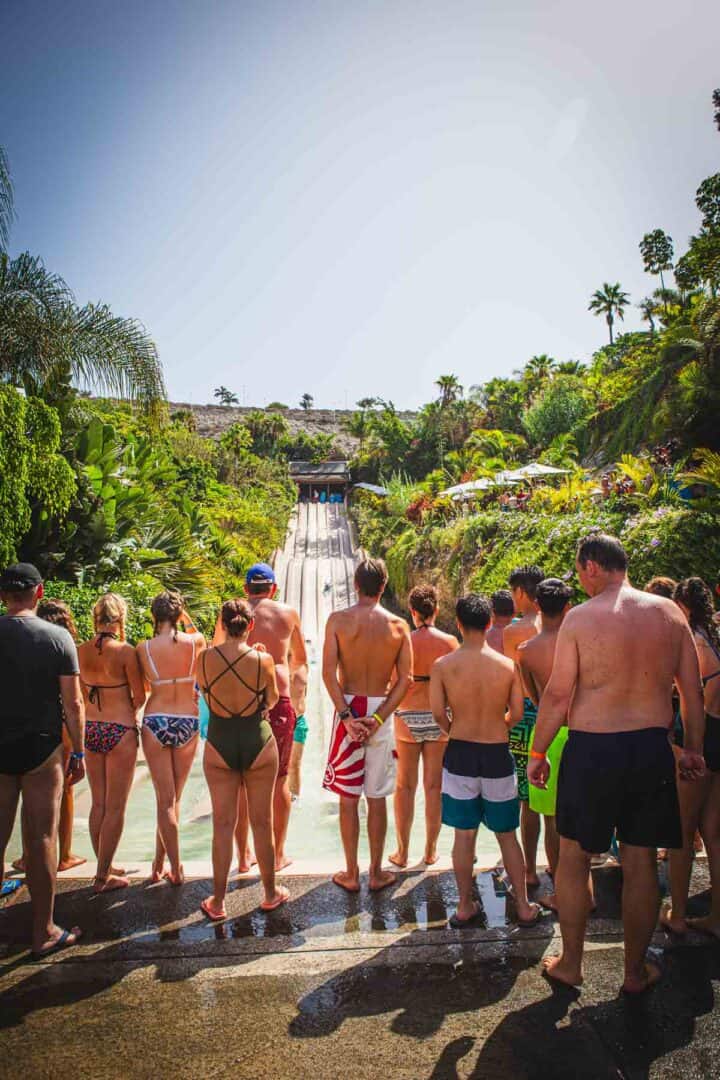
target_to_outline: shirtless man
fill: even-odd
[[[537,586],[536,600],[540,611],[541,632],[518,646],[518,664],[526,692],[537,708],[552,671],[558,632],[565,616],[569,610],[572,590],[565,582],[556,578],[547,578]],[[555,824],[555,818],[558,768],[568,732],[567,725],[563,723],[548,751],[548,758],[551,764],[550,782],[545,790],[532,785],[529,791],[529,803],[531,810],[544,816],[545,849],[550,873],[553,879],[557,868],[559,852],[559,839]],[[557,910],[555,895],[537,897],[542,906]],[[530,751],[533,744],[531,738]]]
[[[285,604],[273,600],[278,590],[274,572],[268,564],[259,563],[250,568],[246,575],[245,593],[254,614],[254,626],[248,638],[248,645],[262,644],[275,663],[275,671],[280,699],[269,713],[269,721],[278,746],[279,766],[273,798],[273,825],[277,871],[286,867],[293,861],[284,853],[291,807],[291,797],[288,776],[296,717],[304,713],[308,674],[306,647],[297,611]],[[241,871],[250,869],[247,848],[248,825],[247,798],[243,787],[239,800],[237,836]]]
[[[351,892],[358,892],[360,887],[358,859],[359,823],[358,800],[363,791],[367,800],[367,823],[370,852],[369,887],[374,892],[392,884],[396,879],[394,874],[381,868],[387,827],[386,798],[394,793],[396,774],[395,744],[392,715],[411,687],[412,654],[409,631],[405,620],[381,608],[380,601],[387,583],[387,569],[381,559],[366,559],[357,566],[355,574],[356,603],[346,610],[333,613],[327,621],[323,657],[323,680],[336,712],[323,787],[340,795],[339,819],[347,869],[332,876],[334,883]]]
[[[521,837],[526,866],[527,881],[529,886],[539,885],[536,863],[541,817],[530,808],[527,775],[529,744],[536,721],[537,709],[526,691],[522,719],[510,731],[510,748],[514,758],[518,777],[518,794],[521,804]],[[540,633],[540,623],[536,599],[536,589],[545,576],[539,566],[527,565],[515,569],[510,575],[509,584],[515,610],[520,617],[504,629],[503,636],[503,652],[510,659],[517,663],[519,645]]]
[[[491,620],[491,604],[485,597],[470,594],[456,601],[456,619],[463,640],[461,648],[435,661],[431,669],[430,702],[434,719],[450,736],[444,760],[442,794],[442,821],[455,829],[453,863],[459,894],[459,905],[449,924],[457,930],[472,924],[480,914],[480,905],[473,900],[473,867],[478,827],[482,822],[496,835],[513,891],[520,926],[534,925],[540,915],[539,905],[528,903],[524,858],[515,832],[520,822],[516,772],[509,748],[506,715],[509,706],[511,723],[522,717],[523,701],[522,683],[514,664],[487,645],[486,632]],[[447,709],[452,713],[452,722],[448,720]]]
[[[550,769],[545,753],[568,716],[570,732],[559,772],[556,825],[561,838],[556,887],[563,946],[561,955],[544,961],[547,977],[572,986],[581,985],[584,938],[590,901],[588,879],[592,853],[607,850],[615,829],[620,840],[623,875],[622,907],[625,939],[625,993],[641,994],[660,978],[660,970],[645,957],[657,920],[660,903],[655,849],[682,845],[674,760],[668,736],[673,719],[672,686],[674,680],[680,696],[685,748],[677,761],[683,779],[698,779],[706,771],[703,757],[704,707],[697,654],[688,625],[674,602],[632,588],[627,578],[627,555],[617,538],[594,532],[579,541],[575,563],[580,583],[591,599],[568,613],[558,635],[553,670],[542,697],[529,770],[530,783],[546,786]]]
[[[502,589],[493,593],[491,598],[492,612],[492,623],[486,634],[486,639],[489,646],[497,651],[503,654],[503,636],[505,628],[511,624],[515,610],[512,595],[509,590]]]

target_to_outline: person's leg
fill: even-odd
[[[356,892],[360,889],[358,858],[359,830],[359,800],[355,798],[340,796],[339,803],[339,819],[341,838],[345,857],[346,869],[335,874],[332,879],[334,883],[349,891]]]
[[[86,749],[85,758],[87,776],[91,795],[91,804],[88,822],[90,838],[96,858],[98,854],[100,834],[105,813],[106,799],[106,785],[105,754]]]
[[[706,851],[711,883],[711,909],[708,916],[687,920],[689,927],[720,937],[720,773],[712,773],[709,780],[709,790],[703,807],[700,824],[700,830]]]
[[[241,772],[228,768],[221,755],[207,742],[204,751],[203,767],[211,798],[213,826],[212,847],[213,881],[213,894],[206,902],[210,916],[224,916],[228,876],[232,859],[233,839],[237,815],[238,791],[241,780]]]
[[[366,797],[367,807],[367,826],[370,852],[369,887],[370,891],[377,891],[394,883],[396,879],[395,875],[389,871],[383,871],[382,865],[387,828],[387,806],[385,797],[378,798]]]
[[[456,912],[456,917],[463,921],[473,918],[479,910],[479,905],[473,900],[473,870],[477,833],[477,828],[471,829],[464,829],[454,828],[454,842],[452,852],[452,860],[458,891],[459,900]]]
[[[526,869],[522,851],[515,830],[506,832],[499,832],[495,834],[500,847],[503,863],[512,887],[513,895],[519,920],[523,922],[527,922],[537,917],[539,910],[537,905],[529,903],[527,893]]]
[[[304,747],[303,743],[294,741],[292,746],[289,770],[289,783],[291,796],[299,799],[301,792],[301,770]]]
[[[408,862],[409,842],[414,813],[414,804],[418,778],[418,769],[422,748],[420,744],[397,738],[396,742],[397,758],[397,778],[394,796],[394,808],[397,848],[395,852],[389,856],[389,861],[399,867],[406,867]]]
[[[292,803],[288,774],[277,776],[274,787],[273,798],[273,816],[274,842],[276,865],[276,870],[280,870],[291,864],[292,859],[285,854],[285,846]]]
[[[238,873],[247,873],[258,860],[253,856],[249,843],[249,823],[248,800],[244,779],[242,779],[238,788],[237,819],[234,836],[238,857]]]
[[[677,781],[678,800],[680,808],[683,847],[669,850],[669,875],[671,894],[670,906],[664,906],[660,919],[661,925],[674,933],[685,934],[687,930],[686,917],[689,886],[694,854],[694,836],[700,820],[703,805],[708,798],[710,779],[706,776],[699,780],[687,781],[678,776]]]
[[[540,815],[531,809],[527,801],[521,801],[521,829],[522,849],[524,857],[526,882],[529,887],[539,884],[539,878],[537,872],[537,853],[540,831]]]
[[[71,852],[74,817],[74,794],[73,787],[65,778],[60,808],[59,831],[59,852],[58,871],[63,871],[81,865],[86,862],[85,858],[75,855]],[[66,774],[72,745],[64,727],[63,728],[63,776]]]
[[[592,904],[589,883],[591,855],[584,851],[577,842],[560,836],[560,851],[555,883],[559,918],[563,946],[560,956],[546,959],[543,966],[547,975],[559,981],[570,985],[579,986],[583,982],[582,964],[586,922]]]
[[[6,849],[14,826],[16,816],[21,784],[21,777],[13,775],[0,773],[0,881],[4,880],[4,861]]]
[[[137,740],[134,729],[129,729],[111,751],[104,755],[106,772],[105,778],[106,790],[105,812],[100,833],[98,847],[98,862],[94,889],[99,892],[108,891],[130,885],[127,877],[111,874],[112,862],[122,834],[127,803],[132,784],[137,756]]]
[[[244,775],[247,792],[248,809],[255,851],[264,891],[264,899],[260,906],[265,910],[271,910],[283,903],[289,896],[288,890],[276,884],[277,854],[274,847],[273,804],[278,764],[278,754],[275,742],[271,740],[263,749],[251,767]]]
[[[173,750],[163,746],[145,725],[142,730],[142,744],[145,757],[153,783],[156,800],[157,831],[155,860],[153,866],[152,879],[157,882],[162,877],[165,853],[169,857],[171,875],[179,877],[180,871],[178,823],[176,813],[176,801],[175,778],[172,760]]]
[[[447,743],[443,741],[425,742],[422,747],[426,834],[424,861],[426,865],[432,865],[437,862],[437,841],[440,833],[442,808],[441,796],[443,760]]]
[[[658,883],[656,848],[645,848],[621,843],[621,862],[623,873],[622,907],[625,947],[625,977],[623,988],[628,993],[641,992],[660,977],[660,970],[647,962],[646,955],[657,923],[660,904],[660,896]]]
[[[175,790],[175,817],[179,830],[180,818],[180,806],[181,798],[194,762],[200,735],[195,734],[187,743],[170,751],[173,771]],[[184,876],[181,863],[179,879],[169,876],[172,884],[181,884],[184,880]]]
[[[560,838],[557,830],[554,816],[543,815],[545,852],[548,864],[548,872],[554,881],[558,863]],[[557,912],[557,898],[554,889],[547,893],[536,896],[537,901],[544,907]]]
[[[62,748],[58,747],[48,760],[38,768],[23,775],[21,779],[22,798],[26,811],[24,823],[27,865],[27,880],[32,902],[32,948],[35,953],[40,953],[55,944],[63,932],[55,923],[53,917],[57,866],[59,809],[63,785]],[[74,927],[70,935],[75,938],[81,933]]]

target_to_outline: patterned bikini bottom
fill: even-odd
[[[187,716],[156,714],[145,715],[143,723],[162,746],[166,748],[178,748],[187,744],[199,731],[199,718],[195,716]]]
[[[447,736],[434,719],[432,712],[426,711],[398,711],[396,715],[404,722],[416,743],[433,742],[441,739],[445,740]]]
[[[113,750],[128,731],[133,731],[137,741],[139,733],[136,727],[113,722],[96,720],[87,720],[85,728],[85,745],[86,749],[93,752],[106,754]]]

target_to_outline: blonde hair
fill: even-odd
[[[108,592],[100,597],[92,609],[94,627],[96,631],[102,631],[103,628],[116,623],[120,624],[120,640],[125,640],[125,625],[128,607],[124,598],[116,593]]]

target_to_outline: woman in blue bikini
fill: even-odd
[[[184,876],[180,860],[178,827],[181,795],[191,769],[197,746],[199,728],[197,695],[195,689],[197,661],[206,644],[204,637],[195,628],[185,612],[182,597],[175,592],[163,592],[153,599],[151,609],[154,626],[154,637],[137,645],[137,653],[146,687],[149,692],[142,728],[143,749],[155,789],[157,809],[156,851],[151,880],[157,883],[163,876],[174,885],[183,884]],[[163,872],[166,853],[170,864],[170,872]],[[177,626],[181,621],[189,632],[181,632]]]

